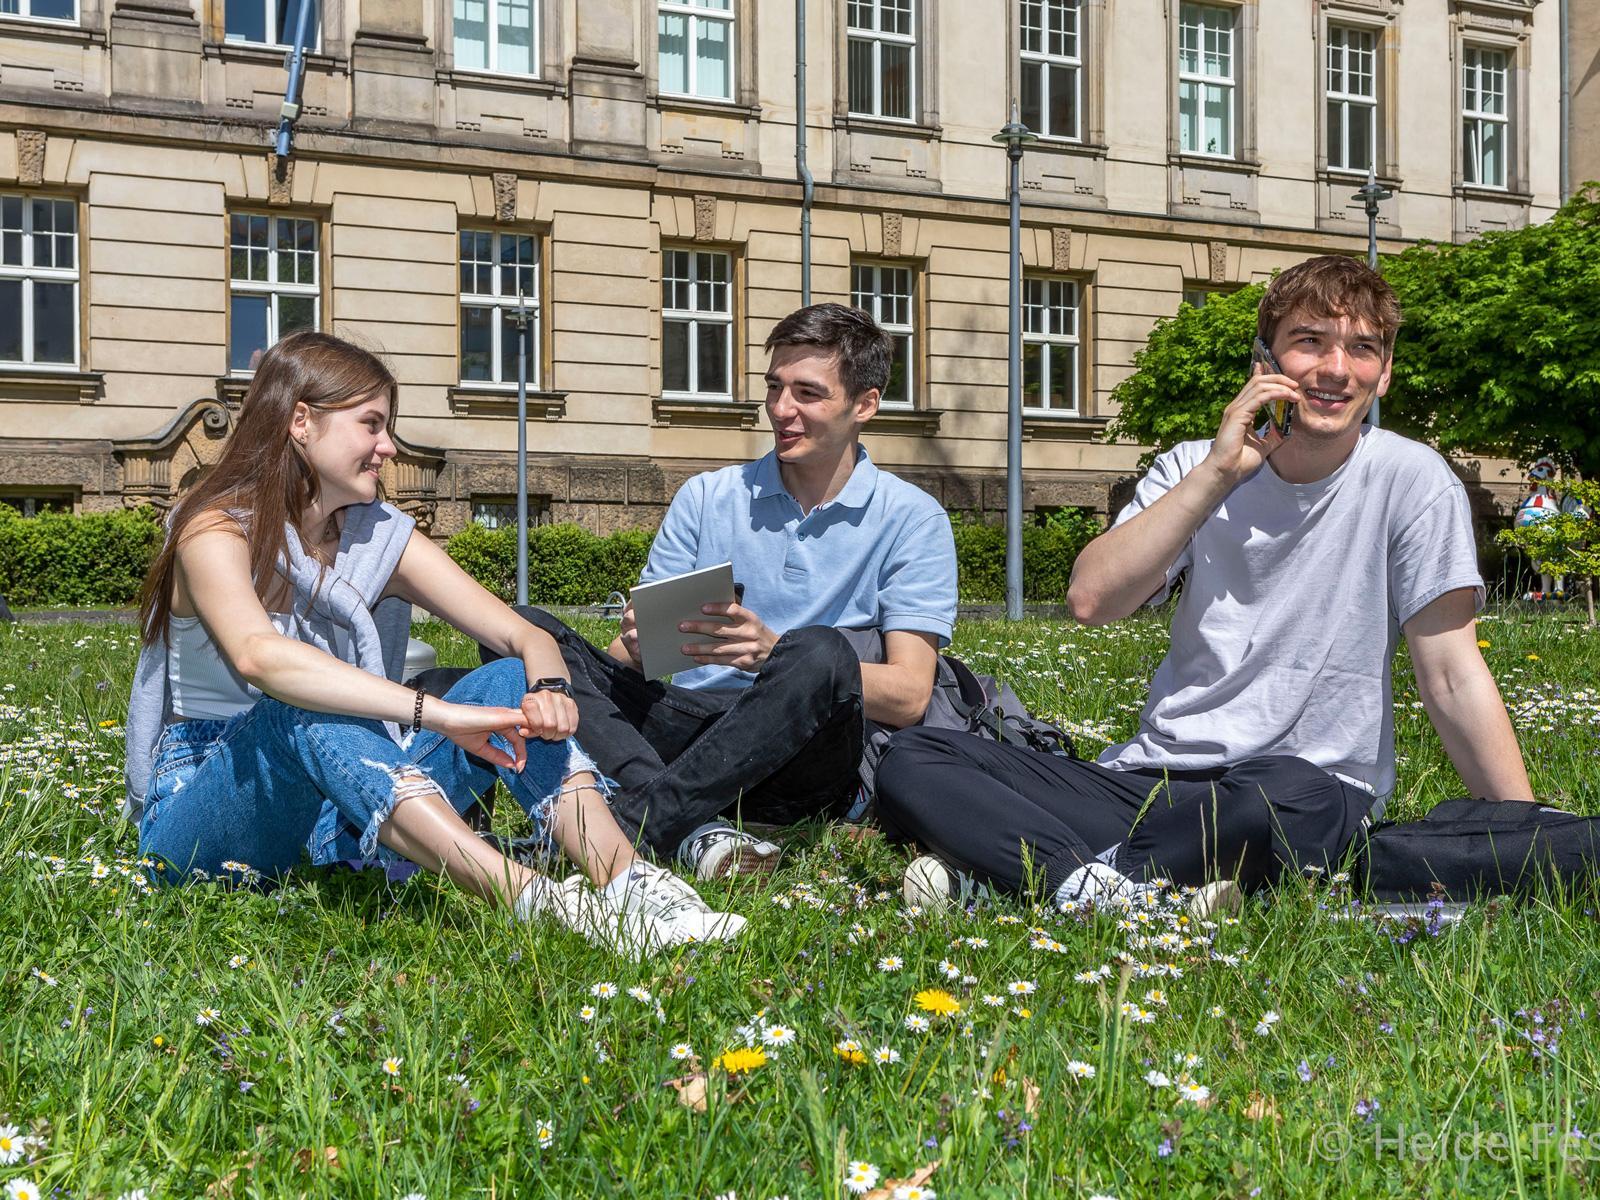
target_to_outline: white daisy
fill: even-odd
[[[0,1164],[9,1165],[17,1162],[23,1152],[23,1145],[17,1126],[10,1124],[0,1124]]]
[[[947,978],[952,980],[957,979],[961,976],[960,968],[948,960],[941,960],[938,965],[939,972]]]
[[[1093,1079],[1096,1074],[1096,1068],[1091,1064],[1078,1060],[1069,1060],[1066,1065],[1067,1071],[1076,1078],[1083,1079]]]
[[[1184,1081],[1179,1084],[1177,1089],[1181,1099],[1191,1103],[1199,1104],[1209,1099],[1211,1093],[1209,1088],[1205,1086],[1192,1081]]]
[[[672,1046],[669,1052],[671,1059],[678,1061],[685,1061],[693,1056],[692,1046],[686,1042],[681,1042]]]
[[[30,1179],[24,1178],[17,1178],[9,1182],[6,1187],[7,1200],[40,1200],[40,1192],[37,1184]]]
[[[201,1009],[196,1015],[195,1020],[197,1026],[208,1026],[221,1017],[220,1010],[209,1006]]]
[[[552,1145],[555,1139],[555,1131],[553,1121],[547,1118],[538,1122],[536,1130],[536,1138],[540,1149],[547,1149]]]
[[[1153,1088],[1165,1088],[1171,1085],[1171,1079],[1161,1071],[1152,1069],[1144,1075],[1144,1081]]]
[[[906,1029],[911,1032],[918,1033],[926,1033],[930,1027],[930,1023],[927,1018],[916,1014],[906,1016],[904,1023]]]
[[[854,1194],[863,1194],[875,1187],[879,1177],[879,1169],[871,1163],[862,1161],[854,1161],[849,1164],[845,1172],[844,1183],[845,1188]]]
[[[578,1014],[581,1021],[590,1022],[594,1019],[597,1013],[596,1008],[592,1005],[585,1004],[580,1009]]]
[[[1276,1011],[1267,1010],[1260,1018],[1254,1028],[1254,1033],[1258,1036],[1265,1036],[1271,1033],[1281,1018]]]
[[[1028,995],[1034,993],[1037,988],[1036,982],[1029,980],[1013,981],[1007,985],[1009,993],[1014,996]]]
[[[236,954],[229,959],[227,964],[229,968],[235,970],[240,969],[247,965],[249,961],[247,956]]]
[[[882,1046],[873,1050],[873,1060],[880,1065],[886,1065],[898,1063],[902,1060],[899,1052],[891,1047]]]
[[[618,986],[613,982],[601,982],[591,986],[590,993],[597,998],[608,1000],[616,997],[618,993]]]
[[[761,1039],[766,1045],[774,1047],[782,1047],[787,1046],[795,1042],[797,1035],[793,1028],[775,1024],[766,1027],[762,1032]]]
[[[877,963],[877,968],[882,972],[897,972],[901,970],[904,964],[902,959],[899,956],[891,955],[879,959]]]
[[[1226,1017],[1226,1009],[1221,1005],[1213,1005],[1208,1011],[1209,1015],[1214,1018],[1219,1019]]]
[[[893,1194],[894,1200],[935,1200],[936,1194],[934,1190],[923,1185],[903,1185],[895,1188]]]
[[[653,998],[651,992],[642,986],[636,986],[628,989],[628,996],[642,1003],[649,1003]]]
[[[401,1069],[403,1062],[403,1057],[397,1056],[389,1056],[384,1059],[381,1068],[382,1072],[391,1077],[396,1077],[401,1073]]]

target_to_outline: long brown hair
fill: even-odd
[[[167,538],[142,587],[139,620],[145,645],[165,637],[171,613],[177,551],[194,521],[208,513],[244,514],[243,531],[249,544],[251,577],[257,594],[265,601],[279,557],[286,549],[285,522],[297,525],[319,494],[318,478],[290,431],[296,403],[304,403],[314,414],[353,407],[386,390],[390,399],[389,423],[392,430],[397,402],[395,377],[377,356],[365,349],[325,333],[306,331],[285,336],[261,357],[220,460],[170,512]]]

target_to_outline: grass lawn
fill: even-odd
[[[1342,889],[1327,878],[1252,900],[1240,919],[1192,926],[1160,911],[1144,924],[1009,906],[947,916],[908,912],[897,898],[903,851],[822,827],[805,831],[774,881],[715,889],[712,898],[751,916],[741,941],[630,965],[545,925],[512,926],[434,876],[390,887],[380,873],[306,873],[273,894],[143,886],[133,831],[118,822],[123,718],[136,646],[129,626],[4,626],[0,639],[0,1188],[30,1179],[43,1195],[184,1197],[633,1196],[843,1197],[851,1179],[924,1177],[925,1197],[1584,1196],[1600,1187],[1600,906],[1595,895],[1478,908],[1446,931],[1334,918]],[[1501,610],[1479,625],[1541,797],[1600,813],[1600,634],[1560,616]],[[1048,623],[963,625],[955,649],[977,668],[1005,676],[1032,706],[1074,728],[1085,754],[1134,729],[1146,683],[1165,648],[1164,625],[1152,617],[1100,631]],[[1401,816],[1462,792],[1399,662],[1395,680]],[[712,1060],[751,1040],[766,1060],[739,1073]],[[474,661],[462,639],[430,626],[443,663]]]

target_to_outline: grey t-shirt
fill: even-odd
[[[1401,627],[1431,601],[1454,589],[1474,588],[1479,608],[1484,600],[1466,490],[1439,454],[1421,444],[1369,426],[1342,467],[1315,484],[1289,484],[1266,465],[1231,491],[1185,546],[1150,604],[1162,602],[1180,575],[1188,573],[1173,619],[1170,651],[1156,673],[1136,736],[1101,753],[1099,763],[1117,769],[1207,770],[1262,755],[1296,755],[1384,799],[1395,782],[1391,662]],[[1194,440],[1160,455],[1115,523],[1119,526],[1147,508],[1206,457],[1212,442]]]

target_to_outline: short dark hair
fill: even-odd
[[[1258,309],[1258,333],[1270,346],[1278,324],[1295,309],[1302,309],[1317,317],[1343,317],[1367,323],[1380,338],[1386,355],[1392,352],[1401,319],[1399,303],[1390,285],[1364,262],[1342,255],[1327,255],[1306,260],[1278,274],[1269,285]]]
[[[888,382],[892,350],[891,339],[866,312],[837,303],[820,303],[801,308],[789,314],[774,327],[763,347],[769,352],[781,346],[810,345],[837,351],[840,377],[849,399],[853,400],[869,389],[876,389],[881,394]]]

